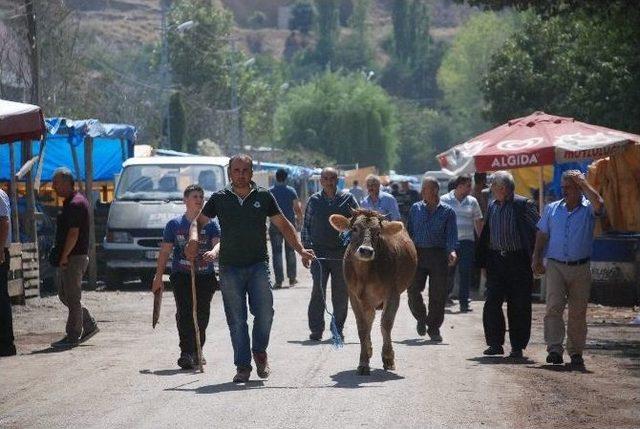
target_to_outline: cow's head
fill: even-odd
[[[329,220],[333,228],[341,232],[346,231],[350,231],[350,242],[349,247],[357,259],[364,261],[370,261],[376,258],[376,251],[380,249],[386,239],[402,231],[404,227],[401,222],[393,221],[389,221],[382,215],[374,211],[362,209],[354,210],[353,216],[350,219],[338,214],[331,215]]]

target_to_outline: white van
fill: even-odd
[[[127,279],[139,279],[149,286],[155,273],[158,251],[164,227],[169,220],[184,213],[183,191],[189,184],[198,184],[204,188],[206,200],[212,193],[225,187],[228,183],[227,170],[229,158],[196,156],[174,157],[157,156],[153,157],[131,158],[123,163],[123,170],[115,190],[115,197],[109,210],[106,232],[103,244],[107,275],[107,287],[119,287]]]

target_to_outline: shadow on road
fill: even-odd
[[[83,347],[93,347],[93,345],[89,344],[78,344],[80,345],[65,347],[48,347],[44,349],[32,351],[29,355],[38,354],[46,354],[63,352],[68,351],[72,349]]]
[[[287,341],[287,343],[308,346],[330,345],[334,343],[333,342],[331,338],[322,341],[304,340],[291,340]],[[345,342],[342,344],[347,345],[357,345],[360,343],[358,342]]]
[[[218,384],[202,386],[195,388],[186,388],[187,385],[197,381],[194,381],[171,388],[163,389],[165,391],[192,392],[198,394],[212,394],[228,392],[253,390],[256,389],[296,389],[299,387],[275,386],[271,386],[265,385],[264,381],[260,380],[251,380],[246,383],[241,383],[227,382]]]
[[[368,376],[357,375],[356,371],[354,370],[343,371],[331,376],[331,379],[337,383],[331,387],[338,388],[352,388],[375,387],[382,387],[380,386],[365,386],[365,384],[372,383],[376,383],[403,379],[405,378],[392,372],[379,369],[373,369],[370,375]]]
[[[186,374],[193,371],[174,368],[173,369],[169,369],[157,370],[154,371],[149,369],[144,369],[139,371],[140,374],[147,375],[170,376],[180,374]]]
[[[498,356],[481,356],[467,359],[468,361],[472,361],[481,364],[496,365],[494,364],[509,365],[520,365],[531,364],[536,363],[527,357],[519,358],[514,358]]]
[[[408,339],[400,341],[391,341],[395,344],[400,344],[410,346],[444,346],[449,345],[448,343],[432,341],[432,340],[421,339],[417,338],[419,339]]]
[[[586,367],[582,366],[583,367],[577,366],[573,366],[569,363],[565,363],[564,365],[559,365],[545,364],[537,366],[530,366],[527,368],[535,369],[539,369],[546,370],[554,372],[575,372],[587,374],[593,374],[593,371],[588,370]]]

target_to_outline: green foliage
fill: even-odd
[[[455,128],[455,135],[458,140],[465,140],[489,128],[490,124],[483,115],[487,107],[482,93],[483,85],[483,78],[487,71],[491,55],[499,50],[505,41],[516,29],[519,15],[512,13],[505,13],[485,12],[474,16],[458,31],[450,48],[445,55],[437,75],[438,85],[443,93],[443,104],[452,118]]]
[[[640,132],[640,58],[638,47],[640,36],[640,12],[635,8],[618,15],[594,16],[578,13],[568,16],[559,16],[544,20],[533,15],[529,18],[520,32],[512,36],[501,51],[495,54],[486,77],[485,96],[490,103],[489,116],[492,121],[497,123],[538,110],[544,110],[549,113],[575,117],[582,120],[633,132]]]
[[[264,28],[267,23],[267,19],[266,15],[262,12],[260,11],[256,11],[249,17],[248,21],[248,25],[249,24],[251,28],[256,29]]]
[[[344,38],[339,44],[336,54],[335,62],[336,66],[349,70],[368,70],[374,67],[374,55],[373,48],[371,44],[371,37],[367,22],[371,0],[357,0],[354,5],[353,12],[349,20],[349,25],[353,29],[353,33]]]
[[[323,66],[334,63],[336,46],[339,35],[339,0],[316,0],[316,8],[318,12],[318,17],[317,21],[318,27],[318,38],[314,56],[317,63]]]
[[[171,95],[169,104],[170,124],[170,148],[177,151],[186,151],[187,149],[185,140],[186,130],[186,125],[185,110],[182,101],[181,96],[179,92],[176,92]]]
[[[309,149],[318,150],[341,163],[351,163],[358,162],[362,165],[375,165],[383,171],[391,168],[395,160],[396,126],[396,113],[388,96],[380,87],[363,79],[359,73],[346,76],[328,72],[310,83],[291,89],[276,113],[276,122],[280,140],[284,147],[293,149],[299,146]]]
[[[316,12],[311,0],[297,0],[291,9],[291,18],[289,22],[289,30],[297,30],[304,34],[308,34],[314,26],[316,18]]]
[[[454,142],[451,133],[452,126],[451,121],[448,117],[438,111],[421,107],[416,103],[400,99],[394,99],[399,112],[399,122],[398,133],[399,145],[397,151],[398,157],[397,171],[408,174],[420,174],[426,171],[440,169],[435,156],[450,147]]]

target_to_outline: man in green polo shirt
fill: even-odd
[[[312,251],[304,249],[293,226],[282,214],[273,196],[267,189],[259,187],[252,181],[252,158],[247,155],[235,155],[229,162],[228,173],[231,185],[213,194],[203,208],[197,222],[192,223],[188,245],[184,252],[188,258],[195,258],[197,251],[198,223],[204,224],[217,215],[221,230],[219,264],[220,286],[234,353],[234,360],[237,370],[233,382],[245,382],[250,379],[252,351],[259,378],[268,378],[270,371],[266,354],[274,312],[273,301],[269,276],[266,231],[266,217],[279,229],[288,244],[301,255],[304,266],[308,267],[314,256]],[[247,295],[249,299],[249,309],[254,318],[251,346],[247,323]]]

